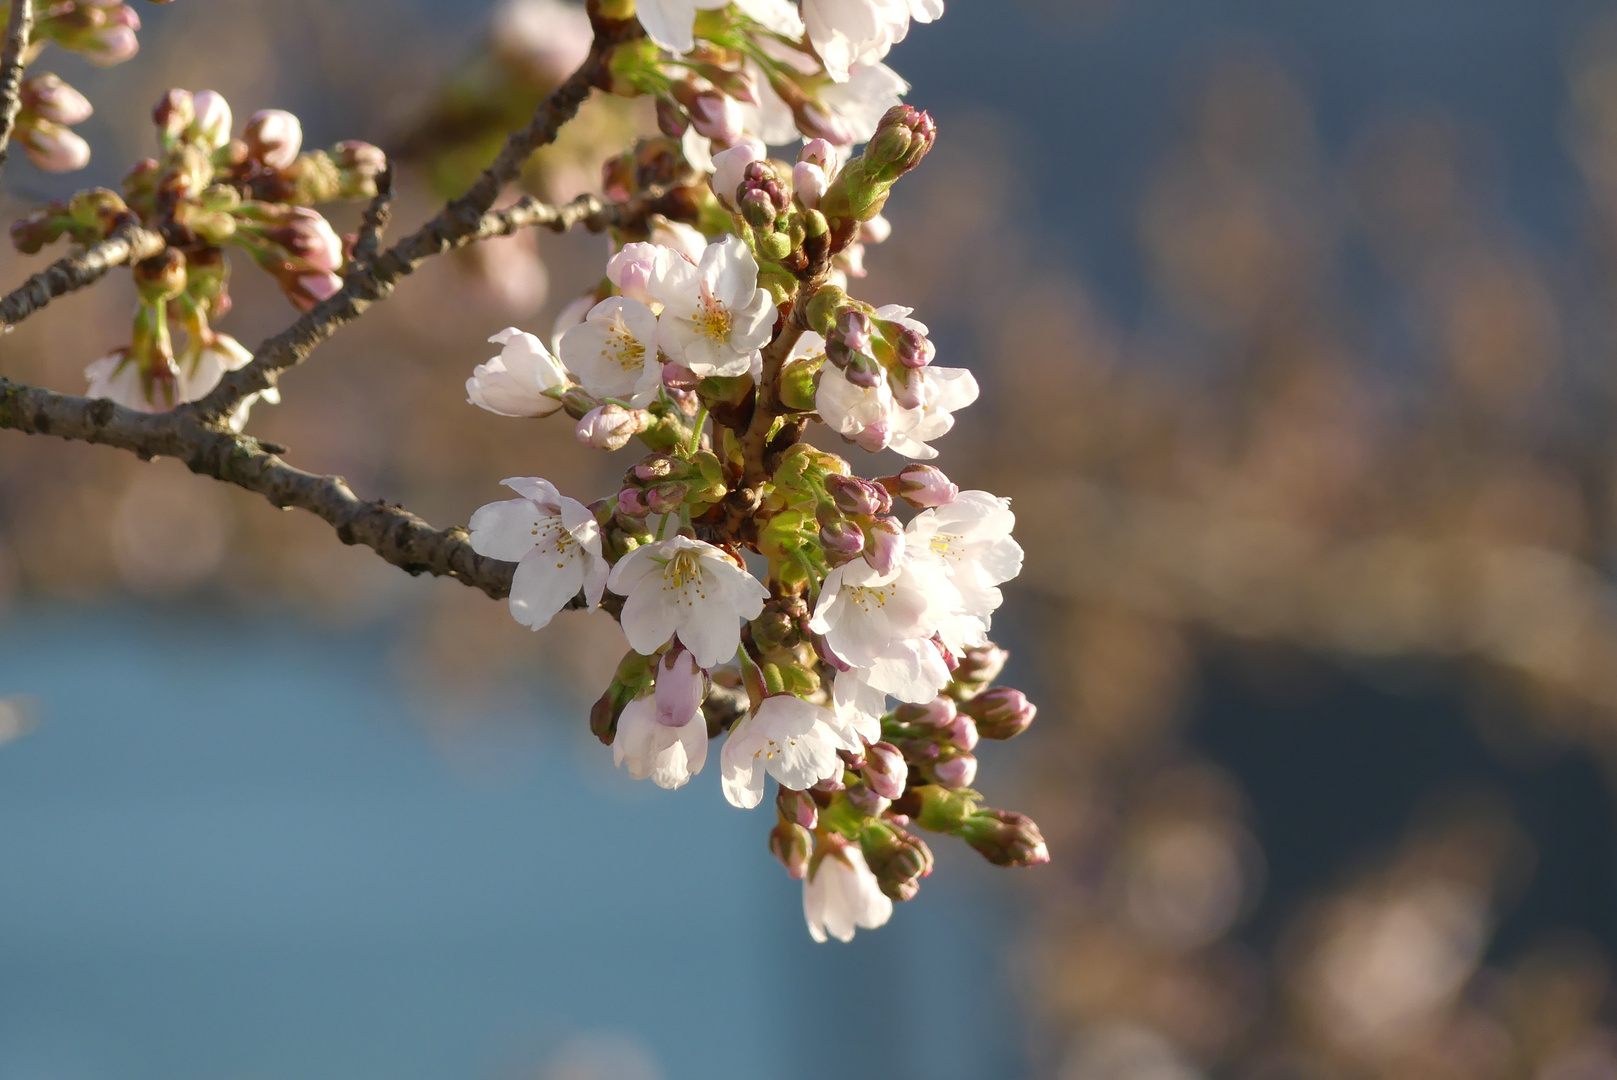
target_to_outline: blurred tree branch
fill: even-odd
[[[10,140],[21,106],[21,86],[26,53],[33,26],[33,11],[31,3],[11,3],[8,19],[4,47],[0,54],[0,165],[4,164],[8,153]]]

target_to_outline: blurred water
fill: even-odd
[[[1019,1032],[1009,1019],[998,955],[1005,937],[1000,900],[949,851],[946,870],[885,930],[844,946],[813,947],[801,926],[799,894],[765,852],[766,810],[747,815],[723,803],[712,768],[681,792],[662,793],[608,772],[609,754],[572,738],[579,717],[485,717],[444,753],[421,734],[391,672],[382,635],[314,633],[307,626],[128,613],[30,614],[0,624],[0,691],[33,697],[40,728],[0,750],[0,1080],[244,1077],[445,1078],[576,1074],[541,1067],[557,1054],[607,1062],[596,1075],[629,1079],[620,1054],[655,1061],[670,1080],[812,1076],[837,1059],[839,1075],[986,1078],[1017,1075]],[[951,1019],[943,1038],[920,1040],[924,1022],[942,1014]],[[984,1004],[971,1004],[952,988],[970,983]]]

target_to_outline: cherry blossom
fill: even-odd
[[[886,924],[893,912],[893,901],[884,894],[858,847],[844,842],[831,841],[835,846],[812,865],[803,887],[804,913],[811,937],[818,943],[824,943],[829,936],[845,943],[851,941],[857,928],[875,929]]]
[[[636,699],[624,707],[612,745],[615,766],[626,767],[630,777],[636,780],[650,779],[659,787],[670,790],[679,788],[700,772],[706,760],[708,745],[706,721],[699,711],[692,711],[678,726],[660,722],[654,698],[648,696]]]
[[[616,563],[606,584],[612,591],[626,597],[620,621],[632,648],[649,656],[676,634],[702,668],[712,668],[733,658],[740,643],[740,622],[758,617],[769,590],[718,547],[683,535],[638,547]]]
[[[609,573],[601,552],[600,528],[590,510],[575,500],[559,494],[554,486],[541,478],[517,477],[501,481],[522,498],[487,504],[474,513],[470,521],[470,543],[477,554],[517,564],[508,601],[512,616],[520,624],[539,630],[582,591],[590,610],[599,604]]]
[[[657,318],[645,303],[625,297],[611,297],[593,306],[583,321],[564,332],[559,345],[561,362],[576,376],[585,391],[598,398],[619,398],[638,408],[654,401],[661,386],[661,365],[657,355]]]
[[[567,386],[567,372],[537,337],[512,327],[503,330],[488,339],[502,346],[501,354],[475,367],[465,386],[469,402],[495,414],[514,417],[544,417],[561,408],[560,400],[543,392]]]
[[[970,615],[987,616],[999,607],[1003,598],[997,586],[1016,577],[1022,569],[1023,550],[1011,536],[1016,521],[1008,500],[977,489],[962,492],[946,505],[919,513],[906,528],[909,549],[940,559],[962,599],[962,609]]]
[[[801,791],[841,773],[842,763],[836,752],[844,742],[839,736],[836,715],[826,708],[789,694],[778,694],[765,698],[755,711],[738,722],[728,736],[721,754],[722,788],[727,801],[741,809],[755,808],[762,800],[766,774],[774,777],[784,787]]]
[[[741,239],[731,236],[708,246],[696,266],[681,259],[668,259],[664,272],[651,284],[651,293],[664,305],[657,324],[657,339],[665,354],[700,377],[741,375],[751,370],[762,346],[769,341],[777,313],[768,291],[758,286],[758,264]]]
[[[858,668],[868,668],[880,661],[893,645],[909,640],[931,638],[943,616],[958,606],[958,595],[939,560],[907,558],[887,573],[882,573],[860,558],[831,570],[826,576],[808,628],[823,636],[827,647],[839,660]]]

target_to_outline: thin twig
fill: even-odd
[[[250,364],[226,376],[210,395],[183,408],[211,421],[227,415],[249,394],[273,387],[280,372],[304,361],[316,347],[392,291],[399,279],[413,272],[424,260],[458,246],[462,239],[476,232],[503,188],[516,179],[533,151],[551,143],[607,73],[607,60],[613,47],[642,33],[632,21],[598,33],[587,61],[544,100],[527,126],[511,134],[497,157],[465,194],[447,204],[435,217],[378,257],[374,264],[351,269],[342,289],[306,313],[288,329],[262,343]]]
[[[24,284],[0,299],[0,326],[14,326],[58,297],[91,285],[115,266],[135,263],[158,253],[165,247],[161,236],[133,222],[119,227],[105,239],[90,246],[81,252],[64,257],[28,279]]]
[[[377,257],[381,240],[390,221],[393,192],[393,168],[390,162],[376,178],[377,191],[366,211],[353,250],[354,261],[361,266],[372,266]]]
[[[0,165],[4,165],[9,149],[9,144],[21,106],[21,86],[26,54],[33,26],[32,0],[12,0],[7,26],[4,47],[0,52]]]

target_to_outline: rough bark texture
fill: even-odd
[[[132,223],[119,228],[106,238],[83,251],[60,259],[45,270],[32,276],[21,286],[0,300],[0,325],[9,326],[17,324],[58,297],[91,285],[116,266],[135,263],[163,250],[164,242],[158,234]]]
[[[9,152],[10,141],[21,105],[20,94],[25,57],[33,27],[33,13],[31,0],[13,1],[8,19],[4,46],[0,53],[0,165],[4,164]]]

